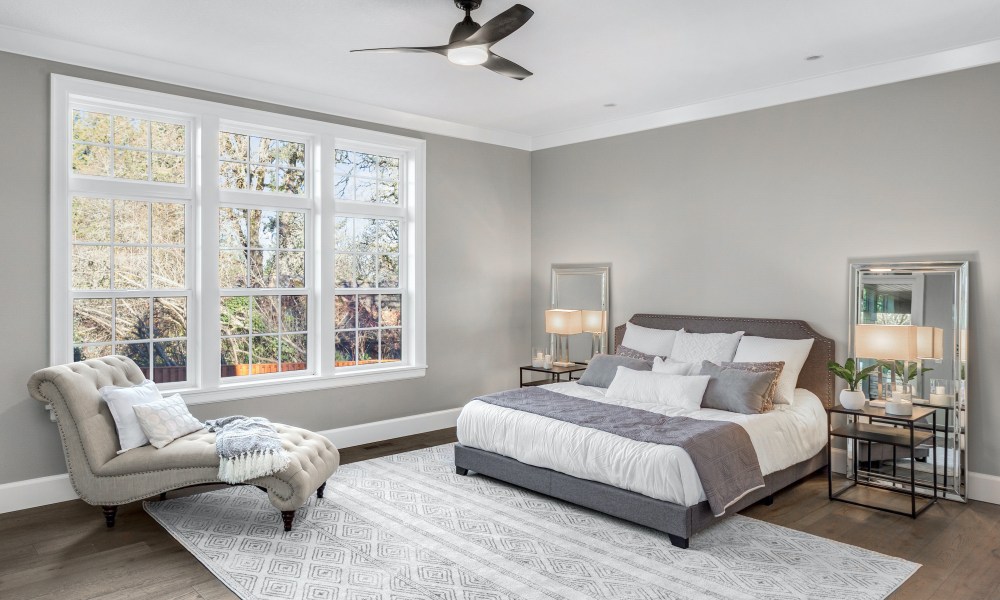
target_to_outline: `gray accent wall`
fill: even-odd
[[[529,316],[526,309],[530,302],[530,155],[526,151],[397,129],[0,52],[0,202],[3,208],[3,252],[0,256],[0,357],[0,484],[66,472],[56,426],[39,403],[29,398],[25,385],[32,372],[48,364],[49,166],[49,75],[56,73],[406,135],[427,140],[427,376],[418,379],[194,406],[194,415],[205,419],[231,414],[261,415],[280,422],[322,430],[458,407],[475,395],[516,386],[518,367],[530,350]]]
[[[549,299],[549,268],[552,263],[611,262],[611,327],[640,312],[803,319],[837,342],[838,359],[845,357],[848,317],[848,266],[852,259],[971,259],[970,410],[970,471],[1000,476],[1000,369],[1000,311],[995,310],[1000,286],[1000,66],[994,65],[691,123],[545,150],[532,152],[532,332],[535,345],[545,343],[542,315]]]

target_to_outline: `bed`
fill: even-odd
[[[538,415],[495,406],[474,400],[465,407],[459,420],[455,457],[456,471],[463,475],[471,471],[662,531],[676,547],[687,548],[691,535],[718,520],[707,502],[696,470],[687,454],[680,448],[636,441]],[[758,416],[703,409],[681,415],[706,420],[724,420],[737,423],[748,432],[759,460],[764,486],[744,495],[725,512],[729,515],[760,501],[768,502],[776,492],[826,466],[828,461],[825,408],[833,405],[834,381],[825,364],[834,358],[834,343],[802,321],[670,315],[638,314],[629,319],[634,324],[657,329],[682,329],[694,333],[730,333],[743,330],[746,336],[815,340],[798,378],[794,403]],[[564,395],[604,403],[609,402],[602,389],[565,382],[542,387]],[[616,347],[620,346],[626,329],[624,324],[615,329]],[[665,409],[663,415],[677,414]]]

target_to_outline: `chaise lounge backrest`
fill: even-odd
[[[65,365],[54,366],[36,372],[28,382],[29,393],[35,399],[52,406],[58,425],[71,478],[74,479],[74,470],[85,469],[91,473],[115,457],[120,446],[113,418],[106,403],[102,401],[99,391],[104,385],[128,386],[140,383],[146,378],[138,367],[132,360],[122,356],[109,356]],[[77,492],[82,492],[74,481]]]

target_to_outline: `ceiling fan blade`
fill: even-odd
[[[399,47],[381,48],[359,49],[349,51],[351,52],[367,52],[390,53],[416,53],[425,52],[441,54],[446,54],[449,46],[435,46],[433,47]]]
[[[480,65],[495,72],[515,79],[522,80],[532,75],[532,72],[527,70],[513,62],[494,53],[490,52],[487,61]]]
[[[480,29],[461,42],[464,44],[471,45],[491,45],[503,39],[524,25],[534,14],[532,10],[520,4],[517,4],[487,22]]]

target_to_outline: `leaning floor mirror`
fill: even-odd
[[[594,354],[608,352],[609,334],[609,264],[553,264],[551,270],[551,299],[550,308],[577,311],[581,311],[580,327],[566,335],[553,334],[550,330],[550,348],[553,356],[559,356],[558,344],[563,343],[568,345],[569,362],[587,363]]]
[[[860,388],[874,407],[895,392],[912,401],[912,405],[933,408],[937,422],[929,416],[916,426],[932,433],[937,443],[920,444],[911,457],[908,449],[896,449],[884,444],[859,444],[856,457],[852,445],[848,445],[848,477],[856,475],[860,481],[892,486],[900,479],[908,480],[914,470],[920,493],[930,494],[935,485],[939,496],[961,501],[966,501],[967,440],[966,435],[968,356],[968,262],[929,261],[907,263],[885,262],[853,263],[851,267],[849,350],[862,366],[878,365]],[[871,359],[876,351],[868,349],[880,329],[894,334],[904,330],[910,334],[908,349],[897,350],[892,359]]]

